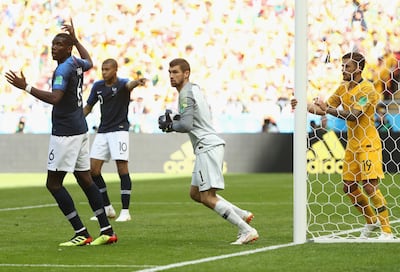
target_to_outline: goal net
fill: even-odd
[[[387,207],[392,233],[398,238],[389,242],[400,242],[400,176],[398,175],[400,162],[400,122],[399,111],[400,93],[399,89],[400,75],[399,67],[400,55],[400,28],[397,11],[400,10],[400,1],[386,0],[379,1],[319,0],[317,1],[308,1],[308,76],[306,100],[309,104],[316,98],[325,101],[332,95],[343,79],[341,57],[348,52],[360,52],[365,56],[366,64],[362,75],[364,79],[372,82],[380,96],[380,101],[376,107],[375,124],[380,136],[383,149],[382,161],[385,178],[380,181],[379,188],[387,202]],[[344,193],[342,178],[343,163],[348,133],[345,121],[332,115],[320,116],[307,113],[308,128],[307,147],[307,213],[306,234],[307,240],[317,242],[382,242],[377,238],[381,233],[380,229],[373,231],[368,239],[360,239],[360,232],[366,223],[366,219],[353,204],[349,197]],[[377,207],[370,201],[373,211],[377,212]],[[364,191],[360,183],[360,190]]]

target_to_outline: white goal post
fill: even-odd
[[[294,148],[293,152],[294,156],[293,163],[294,178],[293,215],[294,231],[293,235],[294,243],[300,244],[306,242],[307,218],[306,202],[307,198],[307,188],[306,151],[306,143],[307,135],[306,131],[307,117],[306,105],[307,79],[307,55],[308,50],[307,43],[307,0],[296,0],[295,3],[295,80],[295,93],[298,103],[295,116],[294,137]]]
[[[293,242],[299,244],[310,242],[324,243],[385,242],[400,242],[400,182],[397,173],[385,172],[385,178],[380,184],[380,188],[388,203],[389,216],[393,234],[398,237],[394,240],[384,241],[376,239],[380,232],[378,229],[369,239],[360,239],[359,234],[365,223],[364,218],[355,208],[343,191],[343,183],[341,179],[341,162],[344,153],[345,135],[332,130],[322,135],[312,137],[307,133],[309,119],[306,107],[307,103],[308,79],[308,53],[309,49],[308,38],[308,0],[295,0],[295,72],[294,76],[295,96],[298,102],[294,117],[293,162]],[[394,148],[398,148],[396,139],[391,139],[394,143]],[[384,150],[386,141],[382,140]],[[391,155],[392,151],[385,151]],[[397,163],[394,159],[391,163]],[[396,103],[393,99],[392,104]],[[316,164],[309,163],[311,161]]]

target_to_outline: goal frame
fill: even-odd
[[[308,41],[307,37],[308,29],[308,22],[307,18],[308,0],[295,0],[295,66],[294,82],[295,90],[295,96],[298,102],[296,109],[296,113],[294,116],[293,151],[293,242],[296,244],[303,244],[307,242],[324,243],[378,243],[382,242],[386,243],[391,242],[399,243],[400,239],[386,241],[382,241],[375,239],[342,238],[334,234],[310,239],[307,239],[308,227],[307,221],[308,215],[307,206],[308,190],[307,192],[308,184],[307,162],[306,158],[308,133],[307,132],[307,105],[308,73]],[[360,231],[362,228],[349,230],[348,232]],[[344,234],[348,231],[343,231],[338,234]]]
[[[307,33],[307,0],[295,0],[295,73],[294,77],[295,93],[298,104],[296,108],[295,121],[293,139],[293,174],[294,178],[293,189],[293,242],[296,244],[301,244],[306,242],[307,230],[307,167],[306,161],[307,139],[307,121],[306,99],[307,87],[307,60],[308,56]]]

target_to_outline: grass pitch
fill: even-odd
[[[230,174],[226,176],[226,190],[221,193],[225,198],[245,209],[251,210],[256,216],[252,224],[259,231],[260,239],[253,244],[241,246],[235,246],[228,244],[236,239],[237,230],[214,212],[191,200],[189,194],[190,177],[159,174],[132,174],[133,182],[133,190],[131,202],[133,220],[129,222],[111,222],[119,238],[118,244],[95,247],[90,246],[67,248],[58,247],[59,243],[67,240],[73,236],[72,228],[56,206],[54,200],[45,188],[45,174],[0,174],[0,228],[1,232],[0,249],[0,271],[97,271],[230,271],[308,271],[397,271],[400,243],[374,244],[369,243],[321,244],[308,243],[301,245],[292,245],[293,221],[292,185],[293,181],[292,174]],[[98,223],[89,220],[92,213],[83,192],[75,183],[72,175],[68,175],[65,184],[74,199],[77,210],[92,236],[97,237],[99,233]],[[111,200],[117,211],[120,209],[119,180],[116,174],[105,175]]]

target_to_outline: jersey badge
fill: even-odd
[[[76,71],[77,71],[77,75],[79,76],[83,74],[83,70],[82,67],[78,67]]]
[[[59,76],[56,76],[54,81],[54,85],[62,85],[63,80],[63,76],[61,75],[57,75]]]
[[[364,96],[360,98],[358,102],[359,105],[361,106],[365,106],[367,104],[368,100],[369,99],[365,96]]]
[[[117,92],[117,87],[112,87],[112,96],[115,96]]]

